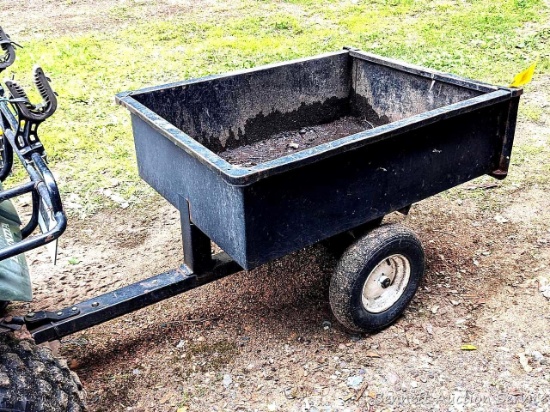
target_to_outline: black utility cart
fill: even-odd
[[[306,246],[351,231],[358,239],[343,255],[330,286],[330,300],[335,315],[347,328],[371,332],[387,326],[399,316],[415,293],[424,271],[424,254],[420,242],[407,228],[393,225],[376,228],[386,214],[395,211],[408,212],[411,204],[484,174],[501,179],[507,175],[521,90],[492,86],[392,60],[353,49],[237,72],[165,85],[117,95],[117,101],[130,110],[140,176],[181,212],[184,258],[180,282],[192,287],[243,268],[248,270]],[[281,156],[264,162],[236,164],[222,158],[227,151],[260,144],[288,132],[338,121],[343,118],[364,121],[366,130],[312,147],[296,144]],[[173,273],[157,279],[169,289],[173,289]],[[226,252],[211,258],[211,239]]]
[[[53,340],[138,309],[244,269],[248,270],[324,239],[349,239],[349,244],[340,261],[330,285],[331,306],[337,319],[351,330],[376,331],[395,321],[411,300],[424,273],[424,253],[420,241],[408,228],[398,225],[379,225],[386,214],[396,211],[407,213],[413,203],[487,173],[499,180],[507,176],[521,89],[498,87],[376,56],[347,47],[343,51],[231,73],[186,81],[119,94],[115,100],[130,110],[140,176],[180,211],[185,261],[181,267],[61,310],[28,314],[23,320],[37,342]],[[295,141],[279,155],[257,162],[225,161],[227,153],[286,137],[347,121],[364,126],[359,131],[314,145]],[[8,84],[17,113],[26,119],[24,92]],[[22,125],[9,121],[7,135],[12,147],[18,140],[9,136],[26,136]],[[213,256],[211,242],[215,242],[224,252]]]

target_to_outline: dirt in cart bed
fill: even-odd
[[[218,154],[225,160],[234,165],[249,167],[309,148],[313,147],[370,129],[374,127],[372,123],[354,116],[344,116],[332,122],[278,133],[264,140],[247,145],[230,149]]]

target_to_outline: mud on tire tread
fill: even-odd
[[[349,247],[344,253],[339,261],[331,280],[329,292],[330,303],[333,313],[340,323],[350,330],[362,332],[375,332],[385,328],[398,319],[413,297],[422,279],[425,269],[425,255],[420,241],[411,230],[399,224],[391,224],[378,227],[365,235]],[[401,253],[407,256],[411,265],[410,280],[403,294],[393,306],[380,313],[371,313],[366,311],[361,304],[362,287],[366,279],[376,264],[385,257],[395,253]]]
[[[10,334],[0,334],[0,412],[80,412],[86,410],[84,403],[84,392],[78,377],[61,361],[53,356],[49,349],[36,346],[31,340],[17,340]]]

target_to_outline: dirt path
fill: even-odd
[[[2,12],[2,27],[13,37],[29,36],[42,38],[52,34],[59,35],[71,35],[96,31],[106,32],[126,27],[139,20],[169,17],[184,15],[191,12],[198,13],[219,13],[239,7],[239,1],[234,2],[231,7],[212,0],[195,1],[191,0],[142,0],[138,1],[128,0],[97,0],[93,2],[86,0],[73,0],[62,2],[54,0],[24,0],[18,1],[0,0],[0,8]]]
[[[468,202],[448,204],[445,199],[436,198],[415,207],[407,223],[417,230],[428,249],[429,270],[424,286],[401,322],[374,336],[349,336],[332,318],[327,302],[327,283],[335,262],[318,246],[248,273],[243,273],[64,340],[62,347],[86,385],[92,410],[174,410],[177,405],[188,405],[190,410],[235,410],[240,404],[244,410],[300,410],[305,406],[332,406],[336,409],[364,407],[367,402],[387,406],[409,401],[423,410],[430,405],[440,405],[444,411],[462,398],[488,406],[496,399],[511,409],[518,403],[525,403],[527,410],[536,410],[534,402],[548,395],[548,365],[538,365],[532,355],[536,350],[549,357],[548,303],[539,292],[534,279],[548,263],[550,232],[542,239],[530,227],[532,222],[495,224],[494,219]],[[46,256],[35,257],[36,307],[58,307],[60,289],[52,296],[46,277],[59,279],[76,287],[62,290],[77,290],[92,295],[104,286],[114,287],[178,264],[179,243],[171,244],[178,235],[177,215],[166,206],[139,224],[149,228],[129,236],[103,229],[98,237],[91,234],[94,227],[132,229],[129,216],[97,215],[85,226],[75,225],[63,241],[64,258],[71,256],[82,259],[82,263],[53,269],[40,261]],[[357,402],[358,391],[347,386],[350,377],[368,382],[367,392]],[[534,370],[527,374],[519,363],[518,353],[527,353]],[[461,343],[474,343],[479,351],[460,352]],[[160,225],[167,218],[171,226]],[[410,410],[403,405],[395,410]],[[70,296],[61,304],[70,304]]]

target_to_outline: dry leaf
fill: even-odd
[[[529,361],[525,355],[526,354],[522,353],[517,356],[519,356],[519,360],[521,365],[525,371],[525,372],[529,373],[531,372],[533,368],[530,366],[529,365]]]
[[[515,396],[521,396],[522,394],[523,393],[519,391],[519,390],[515,388],[511,388],[508,392],[510,395]]]

